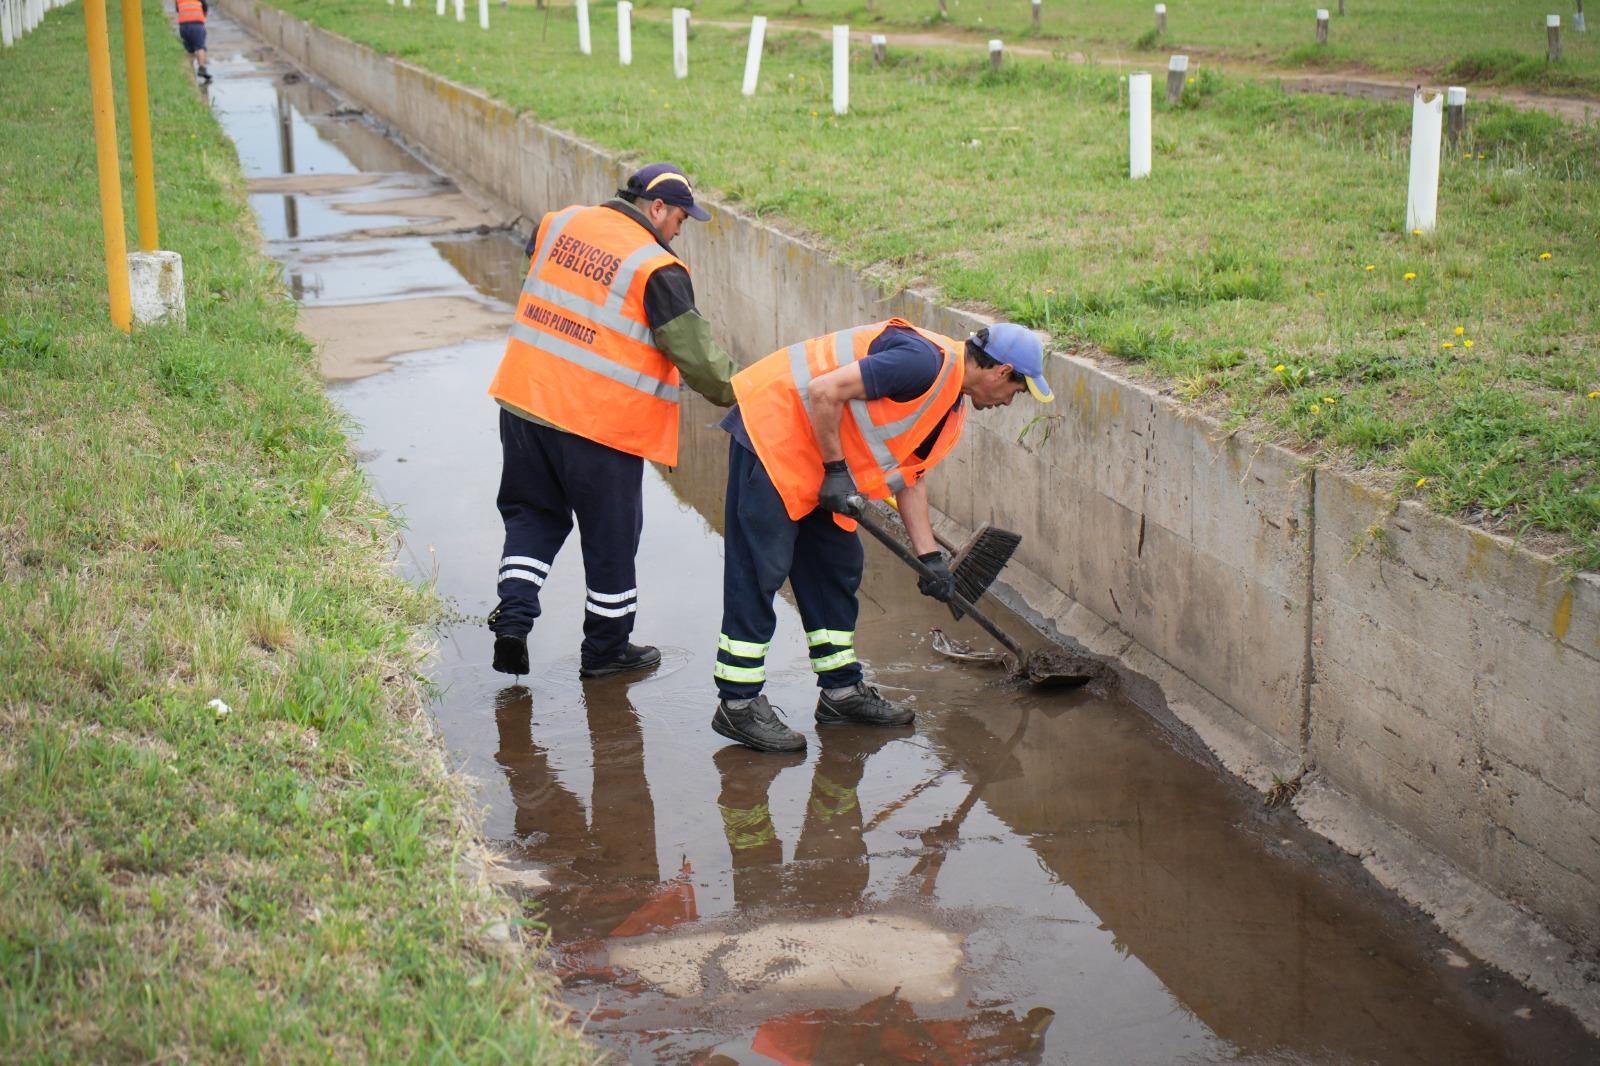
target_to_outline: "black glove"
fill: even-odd
[[[955,578],[949,568],[942,552],[934,551],[917,557],[933,573],[919,577],[918,585],[920,593],[945,603],[949,603],[957,591]]]
[[[850,503],[850,498],[857,495],[857,489],[846,461],[842,459],[824,463],[824,476],[819,493],[819,505],[826,510],[849,516],[855,515],[856,510]]]

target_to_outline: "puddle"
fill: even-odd
[[[1370,882],[1359,866],[1199,758],[1190,744],[1129,705],[1089,693],[1010,686],[995,671],[943,659],[929,641],[933,626],[986,648],[980,632],[917,594],[913,577],[870,542],[857,649],[879,686],[920,711],[914,730],[815,729],[815,691],[797,612],[780,601],[768,693],[812,742],[805,754],[775,758],[724,745],[708,728],[714,697],[710,674],[720,617],[722,495],[727,443],[708,404],[685,404],[682,466],[646,471],[637,638],[663,646],[662,666],[641,678],[580,682],[577,673],[584,584],[578,547],[566,547],[545,586],[528,685],[509,686],[489,669],[491,638],[477,620],[440,631],[438,724],[487,811],[486,833],[507,855],[532,917],[544,923],[565,998],[592,1036],[620,1057],[642,1062],[1553,1063],[1596,1061],[1597,1044],[1530,992],[1485,967]],[[450,186],[304,79],[284,82],[285,69],[223,16],[212,16],[213,103],[241,150],[264,232],[324,349],[334,395],[358,423],[361,454],[379,493],[408,517],[401,564],[410,577],[430,581],[470,620],[491,609],[502,534],[493,502],[500,471],[496,408],[485,396],[525,264],[507,235],[384,235],[380,229],[466,221]]]

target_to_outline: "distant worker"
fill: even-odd
[[[1020,325],[1001,323],[979,331],[963,344],[895,318],[799,343],[777,351],[739,373],[732,382],[739,402],[721,423],[732,434],[725,511],[724,613],[714,674],[720,699],[711,724],[716,733],[757,750],[776,752],[803,750],[806,738],[784,723],[762,693],[766,657],[776,627],[773,597],[788,578],[798,605],[820,691],[815,713],[817,724],[908,725],[915,715],[866,684],[855,651],[855,629],[865,553],[855,532],[851,499],[895,496],[912,545],[935,577],[918,579],[922,593],[948,602],[956,584],[932,533],[924,475],[955,446],[966,416],[965,397],[978,409],[1006,406],[1025,388],[1043,403],[1052,401],[1038,336]]]
[[[209,84],[213,79],[207,68],[206,39],[206,18],[209,11],[209,0],[176,0],[176,6],[179,34],[186,51],[195,63],[195,73],[198,81]]]
[[[686,219],[708,220],[681,169],[659,162],[632,174],[616,198],[596,207],[574,206],[544,215],[530,245],[531,262],[502,362],[488,391],[499,404],[503,467],[497,502],[506,532],[498,579],[499,603],[487,621],[495,635],[493,669],[518,676],[530,671],[526,638],[540,612],[540,591],[575,520],[579,526],[587,589],[580,675],[592,678],[651,667],[661,659],[657,648],[630,643],[637,607],[635,562],[642,526],[642,478],[645,459],[671,466],[678,462],[680,380],[720,407],[731,406],[733,361],[712,339],[709,324],[696,308],[688,269],[669,247]]]

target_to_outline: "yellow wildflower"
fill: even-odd
[[[1415,481],[1415,486],[1419,488],[1424,486],[1427,480],[1427,477],[1420,477]]]
[[[1474,342],[1470,339],[1464,339],[1462,343],[1465,348],[1471,348]]]
[[[1416,228],[1411,231],[1413,236],[1421,236],[1423,231],[1419,228]]]
[[[1337,404],[1337,397],[1326,396],[1322,398],[1322,402],[1329,405]]]
[[[1483,153],[1479,153],[1477,157],[1480,160],[1484,160],[1487,156]]]
[[[1320,405],[1313,403],[1310,408],[1310,412],[1314,415],[1320,413]]]
[[[1413,280],[1417,277],[1416,272],[1406,272],[1403,276],[1404,280],[1408,281]]]
[[[1187,84],[1191,85],[1195,84],[1196,79],[1193,77],[1189,77],[1187,80]]]
[[[1364,269],[1369,272],[1374,271],[1376,266],[1373,264],[1367,264]]]
[[[1543,252],[1538,256],[1541,261],[1551,260],[1553,254],[1547,251]]]
[[[1587,398],[1592,399],[1600,399],[1600,390],[1592,391],[1587,394]]]
[[[1454,333],[1457,337],[1463,335],[1465,331],[1463,326],[1455,326],[1454,329]]]
[[[1273,367],[1273,371],[1276,373],[1283,373],[1286,368],[1284,364],[1280,363]]]
[[[1445,349],[1452,349],[1456,346],[1454,342],[1447,341],[1442,343],[1441,347]]]

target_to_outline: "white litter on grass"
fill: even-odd
[[[232,708],[225,702],[219,698],[214,698],[208,702],[207,706],[213,709],[216,720],[220,721],[227,718],[232,712]]]
[[[848,988],[854,996],[873,997],[896,991],[908,1002],[923,1003],[947,1000],[960,992],[956,973],[964,958],[961,936],[904,916],[861,916],[820,922],[774,922],[732,935],[713,932],[662,935],[619,942],[610,948],[609,961],[633,972],[673,997],[702,996],[708,984],[708,971],[717,970],[732,986],[733,996],[755,992],[787,993]]]

